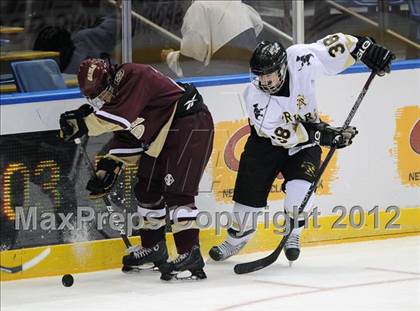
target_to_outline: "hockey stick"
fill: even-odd
[[[126,234],[124,229],[124,225],[121,223],[116,221],[115,220],[114,225],[118,229],[121,237],[126,247],[129,248],[132,246]],[[81,151],[86,162],[87,162],[87,166],[90,173],[92,177],[96,175],[95,170],[90,160],[86,150],[84,146],[81,145]],[[102,198],[106,206],[106,208],[110,214],[114,213],[114,210],[109,198],[108,195],[106,195],[102,197]],[[76,140],[75,138],[75,143],[79,145],[81,144],[81,139],[77,138]]]
[[[20,272],[25,271],[35,266],[45,259],[50,253],[51,252],[51,248],[49,247],[43,251],[32,259],[18,266],[12,267],[10,267],[0,266],[0,271],[13,274],[16,273]]]
[[[272,253],[265,257],[251,262],[238,264],[234,268],[234,272],[238,274],[244,274],[260,270],[270,265],[276,261],[290,236],[294,226],[293,221],[290,225],[289,231],[287,235],[283,236],[279,244],[276,248]],[[315,190],[320,179],[328,164],[337,148],[334,144],[330,149],[327,155],[319,169],[299,208],[298,215],[302,213],[311,196]],[[348,127],[355,114],[361,103],[373,79],[376,75],[376,71],[372,71],[364,86],[343,125],[343,129],[344,128]]]
[[[80,162],[84,160],[85,157],[83,152],[88,141],[88,138],[84,138],[83,141],[79,139],[74,141],[75,142],[77,146],[76,150],[76,154],[73,160],[72,167],[70,172],[68,175],[69,180],[71,181],[74,186],[75,184],[77,177],[78,179]],[[105,238],[110,238],[110,235],[105,232],[104,230],[97,228],[97,232],[98,232]],[[89,230],[93,227],[91,226],[90,225]]]

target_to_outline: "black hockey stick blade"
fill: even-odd
[[[0,271],[3,272],[12,274],[20,272],[25,271],[35,266],[45,259],[50,253],[52,249],[48,247],[48,248],[44,250],[36,256],[30,260],[20,265],[14,267],[10,267],[0,266]]]
[[[280,254],[290,234],[290,232],[288,235],[284,236],[279,244],[276,248],[272,253],[265,257],[251,262],[238,264],[234,266],[234,272],[237,274],[244,274],[254,272],[262,269],[272,264],[276,261]]]
[[[234,272],[237,274],[244,274],[254,272],[262,269],[272,264],[276,261],[284,247],[293,229],[293,223],[291,223],[289,233],[283,237],[280,243],[272,253],[265,257],[251,262],[238,264],[234,268]],[[317,173],[315,178],[310,187],[299,209],[299,214],[302,212],[308,201],[310,197],[315,190],[318,182],[326,168],[334,153],[336,149],[335,145],[330,150],[327,155]],[[346,119],[344,123],[343,128],[349,126],[367,91],[373,79],[377,73],[374,71],[372,71],[357,99]]]
[[[0,266],[0,271],[12,274],[17,273],[22,271],[22,265],[18,265],[20,266],[12,267],[8,267]]]

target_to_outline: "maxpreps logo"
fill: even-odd
[[[416,187],[420,187],[420,106],[407,106],[397,110],[396,121],[396,132],[394,138],[395,144],[394,155],[396,159],[398,173],[402,184]]]
[[[216,124],[215,129],[215,133],[213,153],[211,158],[213,179],[212,190],[215,196],[217,202],[231,203],[233,194],[236,176],[239,168],[239,160],[245,144],[250,132],[250,128],[246,119],[243,120],[227,121]],[[336,177],[338,171],[336,154],[330,162],[319,184],[317,194],[323,195],[330,194],[330,187],[331,183]],[[284,194],[282,191],[283,176],[279,174],[272,185],[269,197],[270,201],[284,199]],[[310,175],[314,173],[314,168],[309,167],[305,167]],[[322,119],[329,123],[328,117],[322,115]],[[327,154],[327,150],[323,150],[323,157]]]

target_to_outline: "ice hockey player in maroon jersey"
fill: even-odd
[[[141,245],[129,249],[129,254],[123,257],[123,272],[153,262],[162,272],[162,279],[168,280],[174,278],[178,272],[189,270],[193,278],[199,279],[207,277],[203,270],[204,264],[199,245],[199,230],[195,222],[198,211],[195,205],[195,197],[198,193],[199,182],[212,151],[214,127],[212,117],[201,96],[194,86],[175,82],[148,65],[129,63],[118,66],[101,59],[87,59],[81,63],[78,75],[80,89],[89,102],[78,109],[63,113],[60,118],[61,135],[66,140],[72,140],[86,135],[95,136],[114,131],[108,154],[99,161],[96,168],[96,177],[88,181],[87,188],[93,197],[100,197],[107,194],[113,186],[125,164],[138,163],[138,181],[134,186],[134,192],[138,202],[138,212],[144,217],[144,227],[140,230]],[[173,261],[167,263],[168,255],[165,240],[166,214],[166,206],[169,211],[176,246],[179,256]]]

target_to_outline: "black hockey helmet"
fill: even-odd
[[[285,49],[280,42],[263,41],[258,44],[253,53],[250,62],[250,70],[253,75],[252,80],[256,86],[265,92],[272,94],[278,91],[284,83],[287,66],[287,55]],[[276,75],[272,75],[268,81],[263,81],[262,77],[266,75],[270,75],[273,74],[277,74],[277,80]]]

